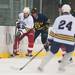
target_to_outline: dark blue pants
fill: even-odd
[[[35,41],[40,34],[41,34],[41,41],[44,45],[46,43],[48,35],[48,32],[42,29],[41,30],[37,30],[35,31],[35,35],[34,39]]]
[[[41,33],[41,40],[42,44],[45,44],[47,41],[48,35],[48,31],[46,31],[42,29],[40,30],[36,30],[35,33],[34,42]],[[49,50],[48,47],[44,47],[47,52]]]
[[[54,54],[56,54],[59,50],[59,48],[64,47],[66,52],[68,53],[74,51],[74,45],[72,45],[61,43],[53,41],[51,45],[50,51]]]

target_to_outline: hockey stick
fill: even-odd
[[[35,57],[36,59],[36,57],[39,53],[43,51],[44,48],[43,48],[34,56],[23,66],[19,68],[20,71],[24,69]]]
[[[25,64],[21,67],[20,68],[12,67],[11,68],[15,70],[19,70],[20,71],[24,69],[35,57],[36,59],[36,57],[39,53],[43,51],[44,48],[43,48],[35,55]]]

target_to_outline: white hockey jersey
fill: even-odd
[[[55,21],[52,29],[50,33],[50,37],[51,35],[54,41],[67,44],[74,45],[75,37],[74,39],[75,31],[75,18],[71,15],[64,15],[57,17]]]
[[[30,28],[30,29],[34,27],[34,23],[33,18],[30,14],[27,18],[24,18],[24,14],[22,13],[19,14],[19,19],[18,20],[20,23],[21,24],[25,25],[25,27]]]

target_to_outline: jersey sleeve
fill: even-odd
[[[30,16],[27,21],[26,27],[31,29],[32,28],[34,27],[34,22],[32,16]]]
[[[43,15],[42,14],[44,21],[43,20],[44,24],[47,24],[48,19],[47,16]]]
[[[56,32],[56,30],[58,26],[59,22],[58,18],[56,18],[54,22],[52,31],[55,32]]]
[[[57,26],[58,23],[57,18],[54,22],[53,27],[50,27],[48,33],[48,38],[49,40],[53,40],[54,33],[57,31],[55,30]]]

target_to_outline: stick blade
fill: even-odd
[[[20,68],[19,67],[19,71],[23,70],[25,66],[24,66]]]
[[[23,68],[20,68],[19,71],[23,70]]]

